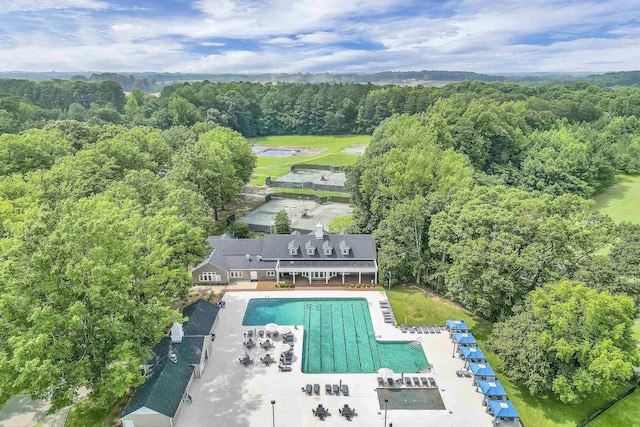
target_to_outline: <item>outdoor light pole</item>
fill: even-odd
[[[388,274],[389,274],[388,292],[390,293],[391,283],[391,273],[392,265],[387,265]]]
[[[385,404],[385,412],[384,427],[387,427],[387,411],[388,403],[388,399],[386,399],[384,400]]]
[[[275,405],[276,401],[275,400],[271,400],[272,408],[272,426],[275,427]]]

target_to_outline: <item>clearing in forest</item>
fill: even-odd
[[[321,136],[295,135],[271,136],[251,139],[250,142],[261,151],[258,155],[258,162],[251,183],[255,185],[264,185],[266,176],[270,176],[274,179],[290,172],[291,165],[304,163],[319,164],[335,166],[345,166],[354,164],[359,154],[342,151],[351,145],[362,146],[367,146],[371,137],[367,135]],[[259,155],[265,151],[261,148],[266,148],[267,155]],[[279,151],[275,147],[288,147]],[[291,155],[290,151],[296,151],[296,155]]]
[[[625,221],[635,223],[640,223],[640,176],[620,175],[617,180],[617,183],[607,190],[595,197],[596,205],[600,212],[608,215],[616,222],[620,222]]]

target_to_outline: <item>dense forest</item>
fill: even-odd
[[[207,251],[204,238],[212,231],[217,214],[249,180],[257,161],[245,137],[276,134],[373,134],[370,146],[348,171],[348,185],[353,197],[355,231],[372,233],[378,245],[381,274],[391,273],[393,283],[412,282],[438,291],[490,321],[502,322],[491,342],[505,363],[505,370],[534,393],[553,392],[566,402],[577,402],[598,390],[603,394],[630,378],[639,356],[629,331],[640,300],[640,225],[617,224],[594,210],[590,197],[610,186],[618,173],[640,173],[640,89],[579,83],[530,87],[509,83],[464,82],[439,88],[338,84],[181,83],[165,87],[158,98],[136,89],[127,98],[116,82],[0,80],[0,343],[0,401],[21,390],[52,400],[55,408],[69,404],[80,386],[90,387],[95,401],[107,406],[142,380],[137,367],[146,360],[148,349],[179,314],[169,308],[170,301],[185,295],[191,283],[184,267],[198,261]],[[521,370],[522,351],[527,351],[528,369]]]
[[[71,81],[58,80],[35,82],[24,80],[0,80],[0,132],[18,132],[25,129],[43,126],[49,120],[70,119],[98,124],[105,122],[130,126],[143,125],[166,129],[175,126],[190,126],[199,122],[212,122],[234,129],[246,137],[281,134],[369,134],[385,119],[395,114],[415,114],[423,112],[440,100],[463,97],[466,103],[485,98],[498,103],[510,102],[525,110],[523,117],[529,126],[538,129],[550,129],[556,121],[564,119],[569,123],[594,122],[606,116],[627,117],[640,115],[640,88],[617,87],[611,88],[584,83],[531,87],[508,83],[484,83],[471,81],[448,85],[442,88],[383,86],[368,84],[311,84],[281,83],[276,85],[255,83],[182,83],[164,87],[159,98],[134,89],[127,100],[118,84],[108,81],[92,83],[77,80]]]

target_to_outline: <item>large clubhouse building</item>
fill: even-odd
[[[230,232],[216,237],[209,237],[208,241],[213,247],[211,254],[200,264],[191,270],[192,280],[198,284],[226,284],[236,280],[251,281],[259,281],[292,282],[298,285],[310,284],[349,283],[378,283],[378,272],[376,247],[371,235],[328,234],[319,223],[314,232],[307,234],[294,233],[285,235],[268,234],[259,239],[236,239]]]

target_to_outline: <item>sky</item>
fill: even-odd
[[[526,0],[210,0],[0,0],[0,71],[77,71],[245,73],[344,72],[368,73],[389,70],[448,70],[496,73],[527,72],[602,72],[640,69],[640,0]]]

